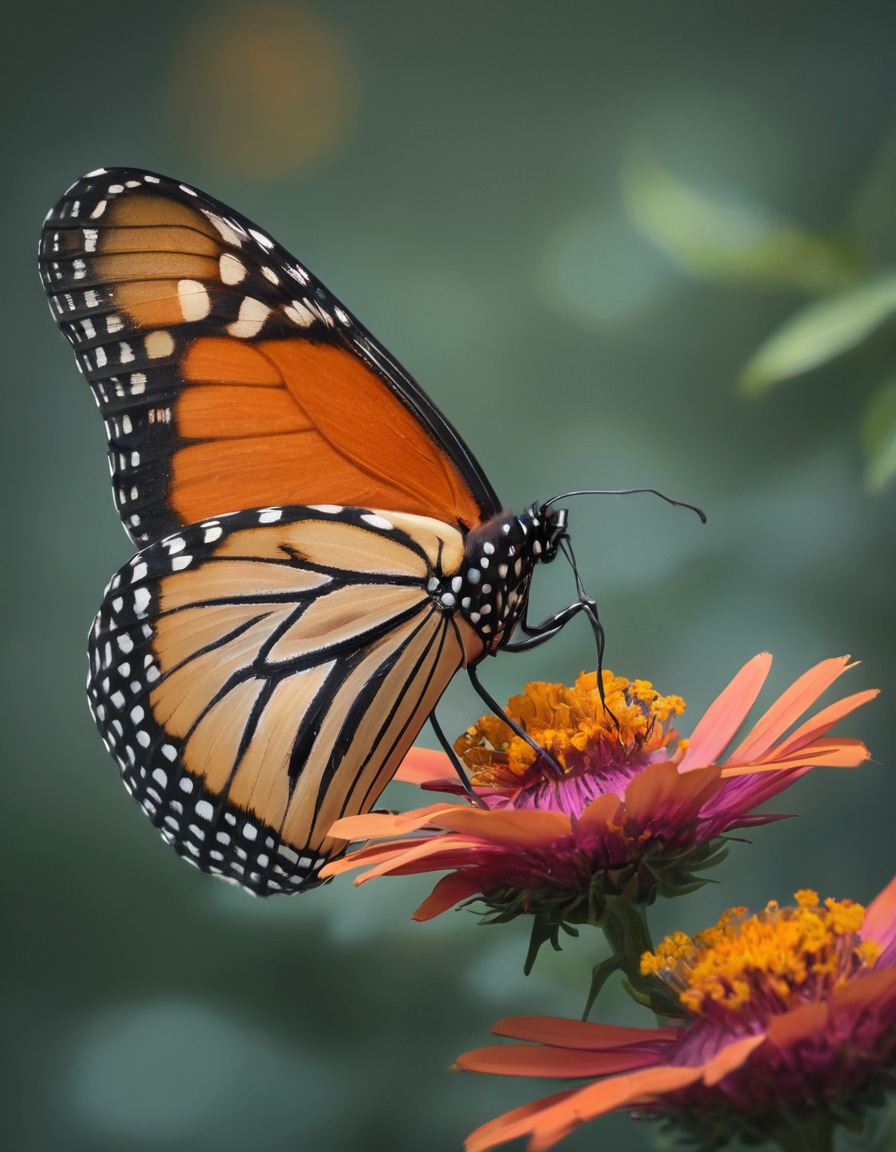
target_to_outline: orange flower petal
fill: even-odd
[[[762,758],[777,739],[781,737],[843,672],[855,665],[849,656],[826,659],[814,666],[797,679],[775,702],[752,728],[746,738],[731,755],[730,760],[741,763]]]
[[[328,875],[354,867],[360,867],[377,860],[373,867],[356,878],[355,885],[383,875],[409,875],[424,871],[443,870],[470,863],[470,852],[482,848],[481,840],[458,836],[433,836],[420,839],[401,841],[362,850],[328,867]]]
[[[728,1075],[742,1066],[752,1052],[766,1041],[764,1033],[753,1036],[749,1036],[729,1044],[708,1061],[704,1068],[703,1082],[708,1086],[713,1086],[723,1079]]]
[[[771,1017],[766,1030],[767,1038],[779,1048],[786,1048],[817,1036],[825,1037],[830,1034],[832,1022],[845,1015],[859,1014],[864,1011],[878,1013],[888,1001],[896,997],[896,968],[884,968],[854,978],[833,993],[829,1001],[820,1001],[803,1004],[790,1011]]]
[[[632,1105],[648,1103],[661,1096],[680,1090],[701,1078],[702,1068],[657,1066],[610,1078],[587,1086],[541,1115],[534,1126],[532,1138],[528,1146],[531,1152],[545,1152],[580,1124],[611,1111]]]
[[[412,747],[403,760],[393,779],[400,782],[418,785],[454,775],[454,769],[450,758],[443,752],[424,748]]]
[[[534,1118],[543,1113],[548,1113],[553,1108],[577,1093],[578,1089],[570,1089],[523,1105],[492,1120],[478,1128],[468,1136],[465,1145],[466,1152],[483,1152],[497,1145],[526,1134],[532,1130]]]
[[[644,823],[669,814],[674,808],[677,820],[683,823],[695,818],[706,801],[718,791],[721,778],[721,769],[714,765],[682,773],[672,762],[664,761],[649,765],[629,783],[626,789],[625,800],[629,815],[637,823]]]
[[[443,812],[450,812],[458,806],[442,802],[402,813],[370,813],[342,818],[335,821],[330,828],[330,836],[351,841],[367,839],[373,837],[398,836],[423,827],[431,823]]]
[[[617,1051],[599,1051],[589,1052],[533,1045],[489,1045],[466,1053],[457,1059],[456,1066],[459,1070],[515,1076],[563,1078],[590,1077],[622,1072],[657,1064],[661,1058],[654,1053],[635,1050],[631,1048]]]
[[[771,1017],[766,1028],[766,1035],[769,1041],[779,1048],[788,1048],[806,1039],[827,1033],[829,1025],[829,1007],[827,1002],[816,1001],[803,1004],[787,1012]]]
[[[546,1016],[523,1016],[500,1019],[491,1030],[498,1035],[560,1047],[588,1051],[674,1041],[680,1033],[680,1029],[672,1027],[650,1029],[646,1028],[612,1025]]]
[[[381,843],[368,843],[363,847],[347,855],[327,862],[322,868],[320,874],[325,877],[335,876],[388,858],[390,859],[418,844],[430,842],[434,837],[409,838],[398,841],[385,841]]]
[[[412,916],[413,921],[426,921],[452,908],[462,901],[478,894],[481,889],[481,881],[461,872],[455,872],[441,878],[430,895],[417,909]]]
[[[690,767],[712,764],[719,760],[722,754],[736,734],[757,697],[767,677],[772,661],[770,653],[761,653],[746,664],[710,706],[698,723],[689,739],[687,748],[681,762],[681,769],[690,771]]]
[[[509,810],[505,809],[487,810],[455,805],[438,816],[440,826],[459,832],[467,832],[494,843],[520,848],[543,846],[559,838],[573,834],[570,818],[561,812],[533,809]]]
[[[831,1014],[835,1019],[846,1013],[869,1011],[877,1015],[892,1001],[896,998],[896,967],[883,967],[854,978],[842,988],[835,991],[831,997],[830,1006]]]
[[[585,808],[577,823],[578,829],[584,832],[605,830],[609,823],[616,825],[621,824],[624,818],[624,801],[618,796],[612,793],[598,796]]]

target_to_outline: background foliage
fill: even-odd
[[[816,772],[785,799],[799,819],[758,831],[716,874],[722,883],[660,912],[659,924],[695,930],[735,902],[759,906],[809,884],[827,894],[869,899],[892,873],[894,561],[893,205],[894,9],[886,2],[831,6],[811,0],[642,0],[638,4],[382,0],[239,0],[70,4],[38,0],[3,17],[5,291],[3,697],[7,706],[2,805],[7,1066],[2,1079],[5,1147],[73,1152],[236,1152],[249,1147],[452,1151],[474,1124],[533,1095],[533,1085],[448,1074],[448,1064],[505,1013],[579,1013],[597,943],[588,938],[521,977],[527,925],[479,929],[468,912],[420,927],[407,918],[427,886],[408,879],[354,891],[346,879],[302,898],[261,903],[192,872],[165,848],[121,788],[91,724],[83,697],[85,635],[106,579],[129,553],[110,504],[100,425],[67,349],[48,318],[34,263],[42,215],[74,177],[99,165],[132,164],[178,175],[249,214],[303,258],[414,373],[467,438],[512,507],[574,487],[653,485],[706,508],[709,525],[645,497],[578,501],[571,512],[580,564],[608,627],[608,666],[685,696],[695,718],[733,671],[760,649],[776,652],[773,690],[822,657],[850,651],[863,661],[847,688],[882,687],[882,700],[848,723],[877,757],[859,772]],[[499,698],[533,677],[571,680],[592,657],[584,625],[532,656],[497,660],[484,674]],[[657,1133],[620,1117],[580,1133],[565,1146],[649,1148]],[[548,612],[571,595],[561,566],[539,573],[535,605]],[[457,731],[480,712],[464,684],[451,689],[442,722]],[[603,1014],[635,1024],[630,1004],[610,994]],[[861,1142],[883,1148],[883,1128]]]

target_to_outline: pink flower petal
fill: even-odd
[[[800,768],[819,767],[856,767],[870,759],[868,748],[859,740],[845,737],[840,738],[832,737],[819,740],[806,747],[785,752],[775,749],[767,759],[760,759],[743,763],[727,761],[722,770],[722,775],[727,778],[770,771],[789,771]]]
[[[773,745],[833,683],[842,673],[856,664],[851,664],[849,656],[826,659],[814,666],[797,679],[775,702],[753,727],[745,739],[730,756],[731,761],[740,763],[761,759]]]
[[[422,748],[412,747],[403,760],[393,779],[400,782],[421,786],[433,780],[454,775],[454,769],[450,758],[443,752]]]
[[[887,886],[867,906],[861,933],[863,939],[878,942],[884,950],[878,960],[878,967],[885,964],[890,965],[896,963],[896,875]]]
[[[872,689],[854,694],[830,705],[802,725],[776,750],[778,754],[799,750],[806,745],[822,737],[842,718],[879,695],[879,690]]]
[[[689,770],[693,766],[709,765],[717,762],[736,734],[757,697],[767,677],[772,661],[770,653],[761,653],[747,663],[709,707],[695,728],[690,738],[680,766],[682,770]]]

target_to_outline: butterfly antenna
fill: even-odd
[[[619,490],[576,490],[567,492],[554,497],[546,501],[542,507],[548,507],[556,503],[576,496],[593,495],[605,496],[643,494],[653,494],[671,505],[689,510],[695,513],[702,523],[707,523],[707,518],[702,509],[689,503],[673,499],[657,489],[645,487]]]

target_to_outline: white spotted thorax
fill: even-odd
[[[464,562],[460,572],[451,582],[450,591],[441,593],[440,603],[447,609],[458,609],[478,634],[488,652],[495,652],[511,634],[524,613],[532,574],[536,564],[550,562],[555,556],[560,539],[566,531],[567,515],[566,510],[534,505],[521,514],[508,514],[491,520],[471,531],[466,538]]]

